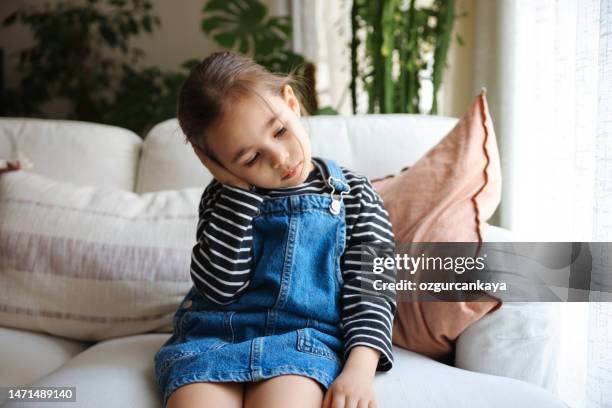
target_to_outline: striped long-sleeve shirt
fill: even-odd
[[[344,198],[346,213],[346,247],[341,259],[343,281],[342,294],[342,328],[345,342],[344,353],[347,359],[352,348],[361,345],[379,350],[381,354],[377,369],[381,371],[390,370],[393,361],[391,343],[392,323],[396,307],[395,292],[375,290],[372,283],[376,278],[386,282],[395,282],[395,271],[387,270],[382,274],[373,275],[370,268],[362,267],[362,262],[374,256],[388,256],[394,252],[394,238],[388,214],[379,195],[374,191],[368,179],[342,167],[342,171],[351,190]],[[191,275],[195,288],[210,300],[220,305],[232,304],[248,286],[252,261],[252,220],[257,214],[262,202],[267,198],[308,193],[321,194],[328,193],[321,159],[313,158],[314,169],[305,182],[295,187],[272,190],[249,191],[221,184],[214,179],[205,189],[199,207],[199,220],[197,228],[197,242],[192,251]]]

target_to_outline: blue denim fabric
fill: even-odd
[[[235,302],[222,307],[204,297],[193,286],[173,317],[174,333],[155,355],[155,370],[165,406],[170,394],[179,387],[193,382],[251,382],[286,374],[297,374],[312,378],[328,388],[341,371],[343,342],[340,321],[342,275],[340,267],[340,258],[344,250],[346,237],[345,208],[341,205],[337,214],[332,209],[332,202],[338,200],[349,188],[339,166],[332,161],[325,160],[330,194],[306,194],[267,199],[263,202],[259,213],[253,220],[253,262],[249,287]]]

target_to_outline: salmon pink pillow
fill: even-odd
[[[482,230],[498,205],[501,197],[501,175],[499,155],[492,121],[488,109],[486,95],[483,90],[474,101],[465,115],[449,133],[414,165],[395,176],[373,181],[374,186],[381,196],[391,219],[399,254],[403,244],[414,242],[482,242]],[[480,302],[402,301],[399,297],[393,331],[393,342],[398,346],[441,360],[452,358],[455,340],[466,328],[486,314],[500,307],[502,302],[484,293]],[[410,276],[401,276],[405,271],[399,270],[397,282]]]

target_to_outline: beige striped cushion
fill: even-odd
[[[142,194],[102,187],[79,186],[22,171],[0,175],[0,325],[49,333],[74,339],[95,341],[145,332],[171,332],[171,318],[178,304],[191,285],[189,274],[190,253],[195,241],[198,204],[203,188],[195,188]]]

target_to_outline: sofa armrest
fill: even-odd
[[[505,228],[488,224],[487,223],[483,230],[483,240],[486,242],[513,242],[515,239],[514,234],[509,230]]]

